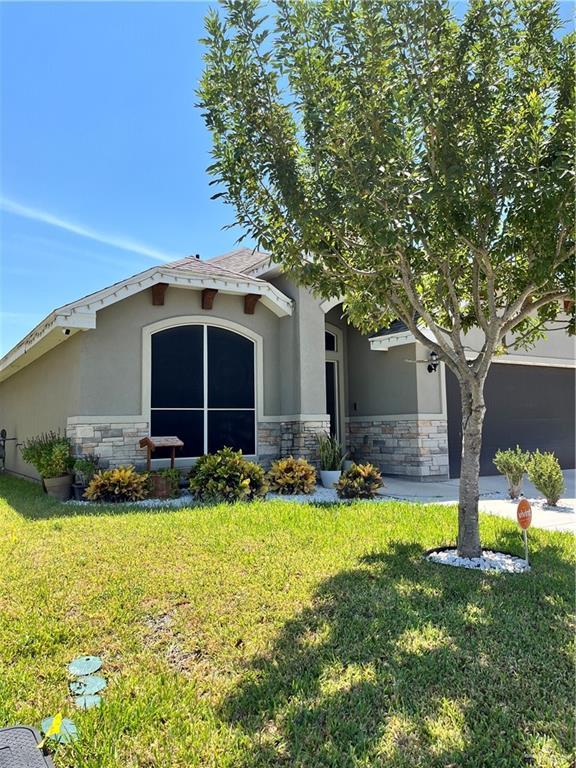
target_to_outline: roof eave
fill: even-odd
[[[229,295],[258,294],[263,305],[278,317],[290,316],[293,311],[293,302],[274,286],[264,281],[249,277],[194,275],[188,270],[164,269],[152,268],[133,277],[59,308],[50,314],[0,360],[0,381],[4,380],[78,332],[96,328],[96,314],[99,310],[144,290],[158,283],[165,283],[176,287],[199,290],[212,288]]]
[[[0,383],[15,373],[79,332],[95,328],[96,324],[95,314],[79,313],[72,318],[70,315],[53,312],[32,331],[16,346],[0,359]]]
[[[415,343],[417,340],[411,331],[404,330],[397,333],[380,335],[370,338],[370,349],[373,351],[387,351],[391,348]],[[421,332],[432,341],[435,341],[435,337],[429,329],[425,327],[421,327]]]

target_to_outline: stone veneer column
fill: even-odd
[[[317,437],[318,433],[329,432],[329,420],[323,419],[292,419],[288,418],[284,421],[262,421],[258,423],[258,461],[268,467],[275,459],[291,455],[305,458],[315,466],[318,466],[318,444]]]
[[[445,479],[449,476],[447,422],[445,418],[387,417],[376,416],[347,419],[348,448],[357,461],[368,462],[378,465],[383,473],[426,480]]]
[[[139,447],[140,439],[149,435],[149,423],[141,416],[124,416],[104,417],[88,416],[84,417],[69,417],[65,434],[71,439],[74,455],[86,454],[99,456],[101,467],[112,467],[127,464],[132,464],[140,467],[146,464],[146,450]]]

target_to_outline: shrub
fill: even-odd
[[[320,468],[323,471],[336,471],[341,469],[342,463],[345,457],[342,447],[338,440],[333,436],[324,433],[317,436],[319,448]]]
[[[90,482],[98,468],[99,460],[98,456],[88,455],[84,455],[74,460],[73,468],[77,482],[87,486]]]
[[[97,472],[90,482],[84,494],[85,498],[95,501],[102,501],[116,503],[142,500],[148,496],[148,475],[139,473],[131,466],[120,466],[113,469]]]
[[[520,495],[522,478],[527,468],[527,465],[530,458],[530,453],[522,450],[517,444],[516,449],[498,450],[494,457],[493,462],[497,470],[507,478],[508,482],[510,498],[515,499]]]
[[[241,452],[225,447],[212,454],[207,454],[199,458],[190,472],[189,479],[190,490],[198,500],[214,503],[219,502],[232,502],[242,500],[249,500],[266,495],[268,489],[266,483],[265,473],[262,467],[245,459]]]
[[[560,498],[564,490],[564,480],[559,462],[553,453],[541,453],[537,450],[530,458],[528,464],[528,477],[533,484],[545,497],[548,504],[555,506]]]
[[[52,478],[64,476],[71,471],[73,464],[73,459],[71,455],[71,444],[70,439],[58,433],[51,431],[26,440],[22,448],[22,458],[28,463],[32,464],[43,478]]]
[[[369,499],[374,498],[378,489],[384,485],[380,471],[372,464],[367,463],[365,464],[353,464],[352,467],[345,471],[336,485],[337,494],[339,498],[350,499]]]
[[[281,494],[309,494],[315,489],[316,483],[316,471],[312,465],[304,458],[295,458],[289,455],[289,457],[278,459],[272,465],[268,474],[268,480],[271,490],[275,491]]]

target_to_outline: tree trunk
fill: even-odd
[[[485,406],[483,392],[484,380],[469,379],[465,381],[460,380],[462,408],[462,452],[459,494],[458,535],[458,553],[460,557],[479,557],[481,553],[478,514],[480,459],[482,436],[482,428],[485,411]]]

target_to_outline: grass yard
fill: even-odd
[[[574,598],[574,546],[570,534],[531,531],[532,571],[529,575],[486,575],[423,562],[424,550],[455,540],[456,509],[395,503],[318,507],[269,502],[161,512],[108,507],[97,510],[64,506],[44,497],[37,486],[9,477],[0,477],[0,726],[18,723],[38,724],[42,718],[60,711],[74,720],[81,734],[76,746],[57,749],[56,768],[189,768],[195,766],[334,768],[400,767],[509,768],[529,765],[568,768],[573,758],[572,614]],[[76,654],[101,654],[109,684],[101,709],[79,713],[68,700],[66,665]],[[486,515],[482,520],[483,543],[521,555],[521,539],[514,524]]]

